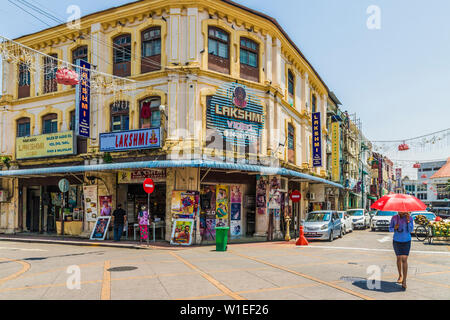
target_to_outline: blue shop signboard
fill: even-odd
[[[313,134],[312,141],[312,153],[313,167],[322,167],[322,154],[321,133],[321,113],[319,112],[317,113],[313,113],[312,116],[312,128],[313,126],[312,133]]]
[[[161,128],[148,128],[150,129],[145,129],[129,131],[125,131],[108,133],[100,134],[100,152],[116,152],[129,150],[148,149],[161,148]]]
[[[83,60],[77,60],[78,72],[80,76],[80,81],[76,88],[76,134],[83,137],[88,138],[90,137],[90,73],[91,65]]]

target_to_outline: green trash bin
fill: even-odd
[[[216,251],[225,251],[227,250],[227,246],[228,234],[230,228],[228,227],[217,227],[215,228],[216,232]]]

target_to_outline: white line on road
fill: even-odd
[[[297,248],[315,248],[330,249],[349,250],[368,251],[389,252],[394,252],[393,249],[378,249],[362,248],[346,247],[342,247],[322,246],[297,246]],[[411,253],[430,254],[439,254],[450,255],[450,252],[432,251],[411,251]]]
[[[4,247],[0,247],[0,250],[11,250],[28,251],[32,251],[45,252],[49,250],[35,249],[30,249],[20,248]]]

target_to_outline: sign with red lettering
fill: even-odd
[[[114,132],[110,133],[100,134],[100,152],[116,152],[128,150],[137,150],[146,149],[161,148],[161,132],[160,128],[151,128],[147,129],[128,131]]]
[[[290,198],[292,201],[292,202],[296,203],[300,201],[301,199],[301,193],[297,190],[296,190],[291,193]]]
[[[155,189],[155,185],[152,179],[149,178],[144,181],[143,186],[146,193],[149,194],[153,193]]]

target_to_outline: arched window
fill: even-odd
[[[247,38],[241,38],[240,43],[240,74],[241,78],[246,79],[252,81],[259,82],[259,45],[255,42]]]
[[[294,102],[295,90],[295,78],[293,72],[290,70],[288,70],[288,101],[291,106],[293,106]]]
[[[114,75],[119,76],[126,77],[131,75],[131,53],[132,55],[131,48],[131,34],[124,34],[114,38],[113,43],[114,48],[113,51],[114,66],[113,71]]]
[[[161,99],[158,95],[158,97],[152,97],[144,99],[140,101],[140,112],[139,116],[140,120],[139,124],[140,128],[157,128],[161,127],[161,115],[160,111]]]
[[[16,136],[19,137],[26,137],[30,136],[30,122],[31,124],[30,118],[26,117],[23,118],[19,119],[18,119],[16,123],[17,125],[17,129]]]
[[[42,134],[58,133],[58,127],[57,123],[58,119],[57,114],[53,113],[45,115],[42,119]]]
[[[208,32],[208,68],[211,70],[223,73],[230,74],[230,53],[229,34],[223,30],[215,27],[209,27]]]
[[[121,131],[125,131],[129,130],[129,102],[127,101],[116,101],[115,103],[111,104],[110,109],[111,107],[111,130],[112,132]]]
[[[57,54],[53,54],[49,56],[51,57],[45,57],[44,60],[44,94],[54,92],[58,91],[57,90],[56,74],[58,67],[58,62],[56,59],[58,58]]]
[[[145,73],[160,70],[161,68],[161,27],[153,27],[142,32],[142,45],[141,68],[141,73]]]
[[[292,124],[290,122],[288,125],[288,161],[292,163],[296,162],[295,161],[295,130]]]
[[[317,100],[316,95],[313,94],[312,97],[312,113],[316,113],[317,111]]]
[[[90,62],[88,60],[88,46],[82,46],[78,47],[72,51],[72,63],[75,64],[76,64],[77,60],[82,60],[86,62]]]
[[[31,96],[30,95],[30,85],[31,81],[30,74],[30,70],[27,64],[23,63],[19,63],[19,71],[18,92],[18,99],[23,98]]]

